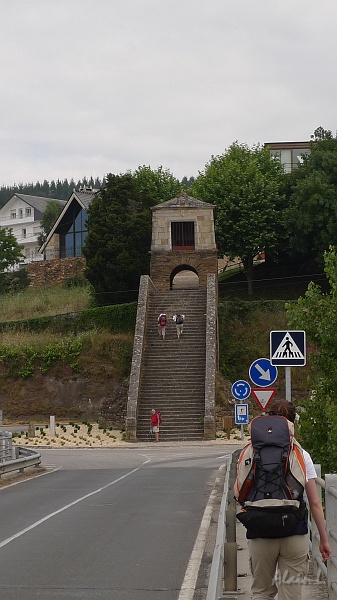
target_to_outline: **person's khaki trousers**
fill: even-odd
[[[273,600],[278,592],[278,600],[300,600],[302,587],[303,583],[305,583],[308,566],[309,540],[308,535],[297,535],[283,538],[272,539],[260,538],[248,540],[248,544],[250,559],[250,566],[253,579],[251,591],[252,591],[252,600]]]

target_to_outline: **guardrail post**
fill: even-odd
[[[316,578],[319,576],[320,568],[317,561],[315,559],[316,556],[320,556],[319,545],[319,538],[318,529],[314,520],[310,513],[311,531],[312,550],[313,564],[313,572]],[[322,488],[320,484],[316,480],[316,487],[319,499],[322,504]],[[315,464],[314,466],[316,471],[317,477],[321,478],[321,464]]]
[[[326,518],[326,527],[332,552],[332,556],[328,563],[327,568],[328,594],[329,600],[336,600],[337,596],[336,594],[337,590],[337,545],[337,504],[336,500],[337,496],[337,474],[325,474],[325,496]]]
[[[236,508],[234,504],[233,503],[229,503],[226,510],[226,541],[228,542],[232,542],[236,543]]]
[[[237,547],[236,542],[226,542],[224,545],[224,587],[225,591],[237,591]]]

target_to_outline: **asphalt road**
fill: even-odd
[[[6,600],[71,600],[78,597],[84,600],[187,600],[193,597],[191,590],[195,544],[205,519],[205,509],[209,504],[215,479],[225,459],[237,446],[194,445],[165,447],[159,444],[146,448],[69,450],[42,450],[42,463],[49,471],[39,477],[0,489],[0,597]],[[180,591],[184,581],[185,591]]]

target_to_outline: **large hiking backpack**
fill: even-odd
[[[243,508],[236,516],[247,529],[247,538],[271,538],[286,537],[292,533],[298,522],[306,518],[306,508],[303,498],[303,494],[306,482],[306,471],[304,459],[301,447],[294,438],[294,425],[284,417],[279,415],[256,417],[252,420],[250,428],[251,434],[251,442],[245,446],[240,455],[238,462],[237,478],[234,487],[234,495]]]
[[[160,314],[158,320],[159,325],[164,327],[165,325],[166,327],[167,322],[167,318],[166,314]]]

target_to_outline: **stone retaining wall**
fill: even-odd
[[[27,265],[28,274],[31,281],[30,286],[43,286],[62,285],[66,279],[73,278],[84,279],[84,272],[87,261],[82,257],[57,259],[35,262],[33,262]]]

